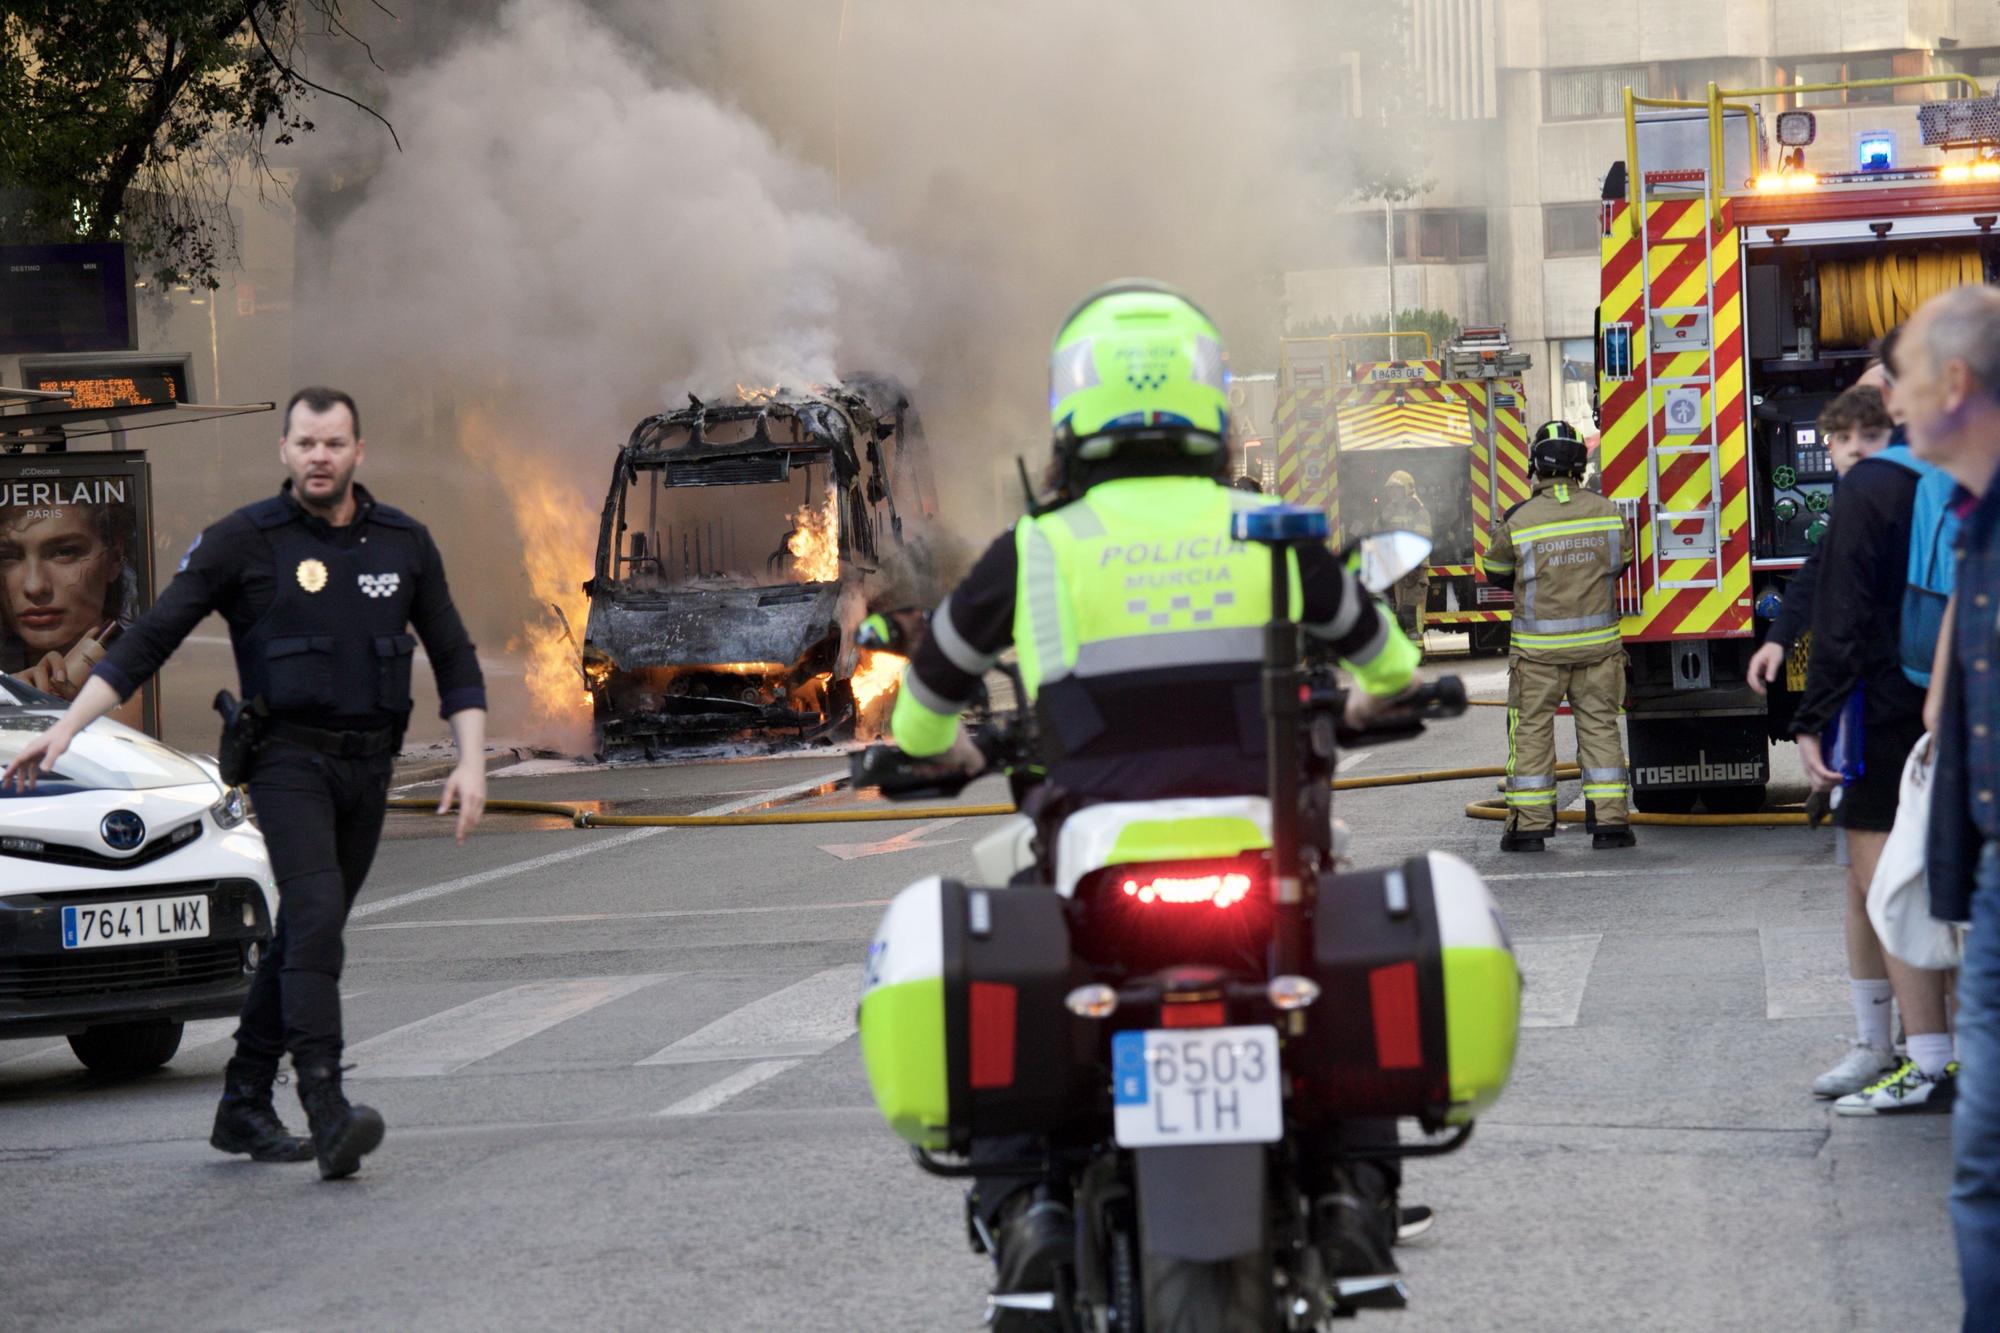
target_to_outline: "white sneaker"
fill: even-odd
[[[1811,1090],[1816,1097],[1829,1099],[1842,1097],[1857,1093],[1876,1081],[1880,1076],[1896,1067],[1897,1062],[1892,1052],[1878,1048],[1858,1039],[1849,1038],[1849,1052],[1838,1064],[1815,1079]]]
[[[1906,1062],[1858,1092],[1837,1100],[1834,1107],[1837,1114],[1855,1116],[1923,1113],[1949,1114],[1954,1102],[1959,1064],[1954,1060],[1934,1077],[1924,1075],[1913,1061]]]

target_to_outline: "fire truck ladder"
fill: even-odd
[[[1648,507],[1653,517],[1652,586],[1663,591],[1719,588],[1722,574],[1720,527],[1722,477],[1713,408],[1717,374],[1713,316],[1715,301],[1715,184],[1706,170],[1666,170],[1640,175],[1637,225],[1646,322]],[[1657,194],[1685,199],[1694,187],[1701,191],[1703,225],[1700,232],[1706,303],[1689,306],[1656,306],[1649,251],[1651,226],[1649,205]],[[1665,509],[1674,497],[1659,493],[1663,454],[1671,461],[1694,455],[1704,456],[1708,486],[1706,500],[1697,508]],[[1705,373],[1668,377],[1653,376],[1654,357],[1706,353]],[[1706,576],[1666,579],[1664,569],[1679,561],[1698,561]],[[1663,556],[1662,547],[1672,540],[1673,550]]]

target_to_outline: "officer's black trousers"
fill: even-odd
[[[239,1056],[272,1063],[288,1050],[299,1067],[338,1061],[343,1048],[338,987],[344,958],[343,931],[347,915],[370,867],[382,829],[393,756],[387,752],[368,758],[335,758],[283,741],[269,741],[258,750],[248,786],[278,882],[280,905],[275,936],[252,981],[236,1035]]]

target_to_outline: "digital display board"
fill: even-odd
[[[48,353],[127,350],[136,346],[131,285],[124,246],[117,243],[24,246],[0,246],[0,354]]]
[[[22,358],[20,369],[24,388],[71,393],[73,397],[66,403],[48,403],[49,408],[109,408],[192,402],[188,357],[184,354],[128,354],[115,356]]]

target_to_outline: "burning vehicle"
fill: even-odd
[[[888,379],[857,379],[800,394],[741,388],[733,401],[701,402],[640,421],[619,453],[602,513],[581,658],[599,755],[641,755],[720,743],[799,742],[850,734],[881,712],[898,679],[903,659],[857,648],[853,632],[866,613],[863,587],[937,509],[920,419],[900,386]]]

